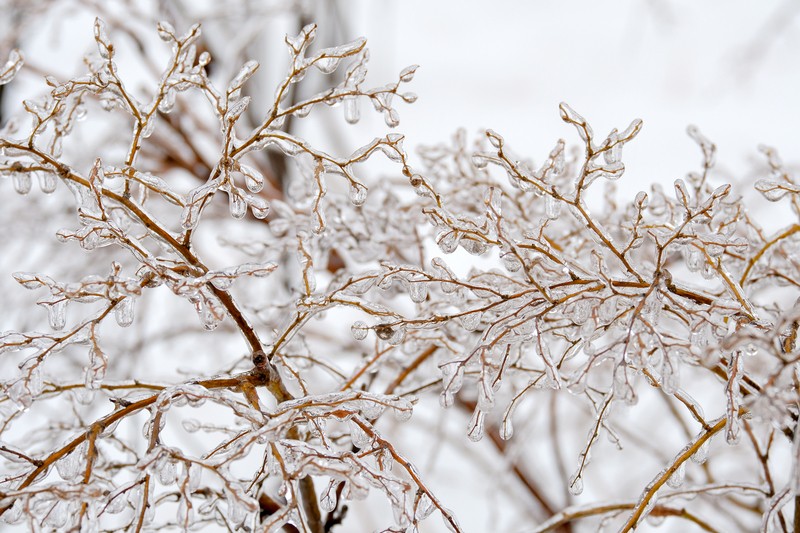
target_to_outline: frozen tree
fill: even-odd
[[[0,512],[4,523],[28,530],[133,531],[206,529],[261,531],[358,531],[375,508],[383,531],[466,530],[413,454],[403,428],[420,424],[427,437],[481,450],[498,474],[510,479],[504,497],[524,500],[515,524],[531,531],[631,530],[665,521],[705,531],[800,531],[798,415],[798,223],[767,232],[736,191],[714,173],[716,146],[694,126],[687,130],[700,152],[700,167],[666,191],[656,185],[621,203],[613,184],[624,175],[623,149],[643,128],[641,119],[599,137],[584,118],[565,103],[558,109],[573,138],[534,154],[540,162],[516,155],[502,135],[489,129],[475,142],[460,132],[450,142],[407,155],[402,134],[386,133],[360,146],[321,148],[293,130],[297,119],[324,121],[333,106],[352,124],[371,106],[391,129],[399,125],[398,103],[413,103],[414,65],[381,87],[367,82],[368,52],[364,38],[330,47],[315,46],[316,25],[309,22],[284,39],[288,69],[269,93],[248,91],[259,62],[241,59],[246,46],[212,40],[180,10],[157,12],[173,24],[121,3],[122,12],[97,6],[93,47],[79,76],[45,76],[46,93],[26,100],[0,130],[4,262],[36,263],[38,270],[13,273],[20,288],[5,291],[0,339]],[[766,164],[755,190],[800,215],[800,186],[773,149],[763,146]],[[432,410],[469,420],[457,435],[426,430]],[[226,11],[193,15],[251,29],[273,14],[253,6],[249,26]],[[12,50],[0,74],[5,85],[24,69],[22,51]],[[369,162],[381,157],[390,163],[385,178],[369,177]],[[591,208],[591,196],[602,198],[603,209]]]

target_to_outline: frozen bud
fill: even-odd
[[[563,121],[573,124],[584,142],[590,142],[593,136],[593,131],[584,118],[576,112],[568,105],[562,102],[559,106],[561,117]]]
[[[486,130],[486,135],[493,147],[499,150],[503,147],[504,141],[503,137],[493,130],[490,129]]]
[[[489,158],[484,155],[480,154],[474,154],[471,159],[474,166],[479,169],[483,169],[486,168],[489,162]]]
[[[157,25],[157,31],[160,39],[166,42],[168,42],[175,39],[175,29],[169,22],[165,21],[160,21]]]
[[[23,57],[18,49],[13,49],[9,54],[8,60],[0,70],[0,86],[8,83],[12,80],[23,65]]]
[[[235,77],[231,81],[228,87],[228,94],[233,93],[242,87],[242,86],[255,72],[258,68],[260,64],[256,61],[252,60],[245,63]]]
[[[359,341],[364,340],[367,336],[369,329],[368,325],[362,321],[355,321],[351,327],[351,333],[354,339],[359,340]]]
[[[401,71],[399,77],[401,82],[407,83],[412,81],[416,71],[419,67],[419,65],[412,65],[407,67]]]

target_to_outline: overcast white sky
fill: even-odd
[[[627,181],[637,180],[637,190],[655,179],[668,184],[699,166],[699,151],[685,133],[688,124],[695,124],[719,147],[718,162],[736,181],[747,176],[760,143],[776,146],[787,162],[798,162],[796,125],[800,122],[800,4],[790,1],[717,0],[700,2],[690,0],[529,2],[460,0],[456,1],[386,0],[362,3],[360,16],[349,17],[352,32],[368,36],[375,79],[391,78],[399,68],[415,62],[421,65],[412,87],[420,96],[418,102],[401,110],[401,127],[411,145],[445,141],[458,126],[475,133],[489,127],[503,134],[517,152],[541,162],[559,136],[573,143],[578,139],[559,118],[557,104],[563,100],[588,119],[599,136],[614,127],[623,128],[634,118],[642,118],[646,126],[637,140],[626,147]]]

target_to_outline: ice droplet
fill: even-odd
[[[487,247],[486,243],[470,238],[461,239],[460,244],[462,248],[472,255],[482,255],[486,253]]]
[[[49,323],[52,329],[59,331],[64,328],[66,320],[66,314],[67,300],[63,299],[48,305],[48,317]]]
[[[456,231],[452,230],[447,230],[439,235],[437,239],[437,243],[442,252],[448,254],[453,253],[457,249],[460,239],[460,235]]]
[[[66,524],[70,514],[69,511],[69,505],[67,501],[63,500],[61,501],[57,501],[48,513],[44,521],[45,525],[53,527],[55,529],[62,529]]]
[[[298,118],[303,118],[307,117],[310,113],[312,109],[313,106],[310,104],[299,107],[293,113],[294,116]]]
[[[495,149],[501,149],[503,145],[504,141],[503,137],[492,129],[487,129],[485,133],[490,142]]]
[[[386,324],[382,324],[375,326],[375,333],[377,337],[391,345],[399,345],[404,340],[406,331],[404,326],[400,324],[393,326]]]
[[[683,483],[685,478],[685,463],[681,463],[678,467],[676,471],[667,479],[667,485],[672,488],[676,488],[680,487]]]
[[[115,495],[112,492],[111,498],[105,506],[105,511],[110,514],[118,514],[125,510],[127,506],[126,499],[119,494]]]
[[[702,464],[706,462],[708,455],[708,450],[709,444],[708,446],[709,440],[703,443],[691,457],[692,461],[698,464]]]
[[[462,531],[455,517],[449,509],[442,508],[442,517],[444,524],[448,530],[452,533],[458,533]]]
[[[48,194],[54,192],[57,186],[57,179],[56,175],[50,172],[37,172],[37,177],[40,189],[43,193]]]
[[[338,67],[342,59],[338,57],[320,57],[313,65],[320,71],[325,74],[330,74],[334,72]]]
[[[372,441],[372,437],[356,422],[352,419],[348,419],[348,424],[350,431],[351,442],[356,448],[362,449],[368,446]]]
[[[324,511],[329,513],[333,511],[336,507],[337,502],[336,489],[341,481],[332,478],[328,486],[321,496],[320,501],[320,508]]]
[[[344,100],[343,106],[345,119],[348,123],[352,124],[356,124],[360,119],[360,106],[357,98],[353,97]]]
[[[419,67],[419,65],[412,65],[403,69],[400,73],[399,78],[402,83],[407,83],[412,81],[416,71]]]
[[[187,418],[182,421],[182,426],[184,430],[190,433],[194,433],[200,429],[200,424],[199,420],[192,418]]]
[[[2,85],[10,82],[23,65],[23,57],[21,53],[18,49],[12,49],[9,54],[8,60],[0,69],[0,85]]]
[[[513,252],[509,252],[502,255],[501,260],[504,267],[510,272],[517,272],[522,268],[522,264],[517,256]]]
[[[13,505],[7,511],[4,515],[3,519],[6,523],[14,525],[20,522],[23,515],[24,505],[22,498],[17,498]]]
[[[384,120],[387,126],[393,128],[399,125],[400,121],[399,116],[396,110],[391,108],[384,112]]]
[[[454,395],[450,390],[445,389],[440,395],[440,403],[441,407],[446,408],[452,407],[454,403]]]
[[[246,510],[231,493],[226,494],[227,511],[226,516],[233,524],[238,524],[243,521],[246,515]]]
[[[125,297],[116,304],[114,311],[115,319],[118,325],[122,327],[127,327],[131,325],[134,319],[134,301],[132,297]]]
[[[473,165],[478,169],[483,169],[487,167],[489,160],[486,156],[479,154],[474,154],[471,159]]]
[[[412,417],[413,413],[413,407],[409,402],[407,405],[403,405],[397,406],[392,410],[394,417],[397,421],[403,422],[407,421]]]
[[[729,417],[726,426],[726,440],[727,444],[731,445],[735,445],[739,443],[741,436],[741,423],[738,417]]]
[[[369,329],[368,325],[362,321],[357,321],[352,324],[351,329],[351,333],[354,339],[359,340],[359,341],[364,340],[367,336]]]
[[[239,193],[237,190],[233,190],[228,193],[229,203],[229,209],[232,217],[236,219],[243,219],[247,211],[247,204],[245,200]]]
[[[169,22],[165,21],[161,21],[157,23],[157,31],[160,39],[166,42],[172,41],[175,37],[175,29]]]
[[[416,303],[420,303],[424,302],[427,298],[428,294],[428,285],[424,282],[411,281],[408,285],[408,293],[411,300]]]
[[[271,207],[269,203],[264,199],[260,197],[248,196],[247,203],[249,203],[253,216],[257,219],[262,220],[266,218],[269,214]]]
[[[367,188],[363,185],[354,181],[350,186],[349,191],[349,198],[353,205],[360,206],[364,204],[367,198]]]
[[[568,489],[571,495],[576,496],[582,494],[584,487],[582,476],[578,472],[569,479],[568,485]]]
[[[471,332],[476,330],[480,324],[482,316],[481,312],[477,311],[465,315],[460,318],[461,326],[466,330]]]
[[[252,167],[245,165],[239,165],[239,171],[245,178],[245,182],[247,187],[251,192],[256,193],[260,192],[263,188],[264,178],[260,171]]]
[[[431,499],[426,493],[423,492],[419,494],[418,500],[416,505],[415,520],[421,521],[427,518],[436,509]]]
[[[158,479],[161,485],[168,486],[174,484],[177,478],[177,473],[175,463],[171,458],[166,457],[156,466]]]
[[[62,458],[56,462],[56,469],[59,475],[63,480],[68,481],[74,480],[80,471],[81,463],[81,458],[80,447]]]
[[[499,435],[502,440],[508,440],[512,438],[514,431],[513,425],[510,413],[503,417]]]
[[[468,426],[468,431],[467,435],[470,440],[474,442],[480,441],[484,434],[485,418],[485,414],[482,410],[476,409],[473,414]]]
[[[545,196],[545,214],[548,219],[557,219],[560,215],[563,204],[553,196],[549,194]]]
[[[12,172],[12,180],[15,191],[21,195],[25,195],[29,193],[31,189],[31,184],[32,182],[30,173],[21,171]]]

